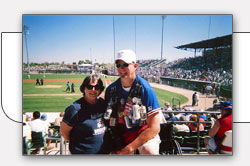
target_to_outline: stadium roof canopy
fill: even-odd
[[[208,48],[212,48],[223,47],[232,45],[232,35],[233,34],[229,35],[213,38],[214,39],[205,40],[193,43],[188,44],[175,47],[175,48],[180,49],[188,50],[189,49],[195,49],[196,52],[197,48],[199,50]]]

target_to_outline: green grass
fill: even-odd
[[[180,94],[175,93],[168,91],[156,88],[153,88],[155,92],[158,99],[159,103],[161,107],[164,107],[164,103],[167,102],[172,103],[172,100],[174,98],[178,99],[179,101],[180,99],[180,104],[182,104],[187,102],[188,100],[189,99],[184,96]],[[178,102],[174,102],[173,104],[177,105],[179,104]]]
[[[37,88],[42,86],[35,85],[35,83],[26,82],[24,83],[23,84],[23,94],[67,94],[66,91],[66,82],[47,82],[47,83],[45,82],[43,86],[48,85],[55,85],[62,86],[59,88]],[[75,85],[75,93],[80,93],[80,91],[79,89],[81,84],[80,82],[76,82]]]
[[[23,111],[26,112],[32,112],[36,110],[40,111],[41,112],[59,112],[64,111],[66,107],[70,105],[71,103],[81,97],[78,96],[70,97],[63,96],[65,97],[59,96],[36,96],[32,97],[28,96],[24,96],[23,99]],[[23,85],[23,94],[67,94],[69,93],[65,92],[66,88],[66,82],[46,82],[46,79],[72,79],[74,78],[79,79],[84,79],[86,75],[80,75],[72,74],[74,75],[66,74],[47,74],[45,80],[44,85],[58,85],[63,87],[57,88],[36,88],[39,87],[35,85],[35,82],[29,83],[31,82],[24,82]],[[154,89],[161,107],[164,107],[164,103],[167,101],[171,103],[173,98],[176,98],[180,100],[182,104],[188,101],[188,99],[182,95],[156,88],[152,88]],[[81,82],[76,82],[75,85],[75,92],[77,93],[81,93],[79,89]],[[42,74],[38,75],[34,74],[35,75],[31,74],[31,79],[40,78],[42,77]],[[118,77],[108,77],[107,79],[111,80],[111,82],[115,81]],[[177,105],[180,103],[173,103]]]
[[[65,111],[66,107],[68,107],[74,101],[80,98],[79,96],[69,97],[55,96],[57,97],[50,97],[46,96],[48,97],[23,97],[23,112],[32,112],[36,111],[45,112],[60,112]]]

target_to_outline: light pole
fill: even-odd
[[[113,18],[113,32],[114,46],[114,62],[115,60],[115,28],[114,15]],[[115,73],[115,61],[114,63],[114,75]]]
[[[92,55],[92,48],[90,48],[90,58],[91,64],[93,64]]]
[[[208,40],[210,37],[210,33],[211,21],[211,16],[209,17],[209,21],[208,34]]]
[[[26,46],[27,60],[28,75],[28,79],[30,79],[30,71],[29,60],[28,47],[27,40],[27,36],[29,33],[29,27],[25,25],[24,25],[23,29],[25,40]]]
[[[162,16],[162,32],[161,45],[161,59],[162,61],[163,49],[163,41],[164,27],[164,21],[167,16]]]
[[[135,17],[135,54],[136,52],[136,15]]]

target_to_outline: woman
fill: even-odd
[[[104,89],[103,83],[101,79],[94,75],[90,76],[87,76],[84,80],[79,90],[83,93],[83,97],[76,101],[68,107],[66,108],[65,113],[61,126],[61,135],[66,139],[64,140],[69,140],[69,149],[72,154],[95,154],[100,153],[103,142],[103,138],[105,129],[103,122],[103,115],[106,110],[106,105],[104,99],[98,97]]]
[[[191,131],[197,131],[197,125],[199,124],[195,123],[188,123],[188,125]],[[192,114],[190,117],[190,121],[194,121],[197,122],[197,118],[198,118],[196,114]],[[200,123],[199,126],[199,131],[203,131],[204,129],[204,127],[202,123]],[[201,118],[198,120],[202,121]]]
[[[216,153],[217,150],[226,151],[231,151],[232,153],[232,147],[228,147],[220,146],[221,143],[226,132],[232,130],[232,103],[230,102],[221,102],[220,104],[221,118],[218,119],[213,126],[209,131],[209,134],[208,134],[210,138],[205,139],[204,141],[207,148],[208,153],[211,154]]]

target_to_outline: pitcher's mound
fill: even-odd
[[[63,86],[57,85],[44,85],[40,86],[36,86],[36,88],[61,88]]]

